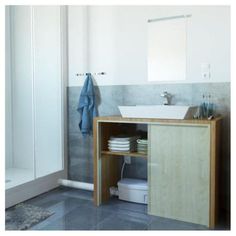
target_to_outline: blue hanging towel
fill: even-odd
[[[98,116],[98,114],[96,104],[96,98],[94,90],[94,86],[92,80],[91,74],[89,72],[85,81],[80,95],[79,102],[77,110],[80,114],[80,118],[79,127],[81,131],[83,136],[84,136],[88,135],[92,133],[93,125],[93,118],[97,116]]]

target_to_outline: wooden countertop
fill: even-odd
[[[98,122],[125,123],[178,123],[201,124],[211,124],[216,122],[222,119],[222,116],[219,116],[211,120],[203,119],[183,119],[185,120],[177,119],[165,119],[147,118],[124,118],[120,116],[99,116],[101,117],[96,117],[94,118],[94,122]]]

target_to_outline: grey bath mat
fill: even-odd
[[[42,221],[52,215],[53,213],[40,207],[35,206],[28,204],[21,203],[5,211],[5,229],[8,230],[25,230],[37,223],[41,222]]]

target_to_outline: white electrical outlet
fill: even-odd
[[[206,63],[202,63],[201,66],[201,71],[202,79],[207,80],[208,78],[209,80],[211,76],[210,71],[210,64]]]

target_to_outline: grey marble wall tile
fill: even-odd
[[[93,182],[93,150],[92,136],[82,137],[83,136],[79,132],[75,133],[69,132],[68,139],[68,146],[69,160],[68,167],[69,177],[71,180],[75,180],[85,182]]]
[[[119,115],[120,113],[118,109],[118,106],[123,104],[123,86],[103,86],[101,87],[96,87],[97,101],[99,102],[97,102],[99,114],[100,116]]]
[[[67,106],[68,112],[67,110],[68,118],[68,132],[71,133],[78,133],[79,131],[78,127],[79,121],[79,114],[77,111],[78,101],[81,90],[81,88],[79,87],[69,87],[67,90]]]
[[[80,119],[80,115],[77,110],[78,103],[81,90],[81,87],[69,87],[68,90],[68,129],[68,142],[69,164],[68,166],[69,170],[69,179],[74,180],[93,183],[93,140],[92,136],[83,137],[80,131],[78,126]],[[104,86],[102,87],[95,87],[95,91],[97,100],[98,111],[100,116],[116,115],[120,115],[118,108],[119,105],[122,105],[123,101],[123,86]]]
[[[130,86],[124,86],[123,92],[124,100],[124,105],[140,105],[157,104],[161,104],[162,101],[158,91],[154,86],[140,85],[134,85]]]
[[[120,113],[118,109],[118,106],[123,104],[123,86],[105,86],[101,87],[95,87],[96,99],[98,110],[100,116],[117,115],[121,114]],[[74,133],[72,132],[78,133],[79,131],[78,125],[80,120],[80,116],[77,110],[78,103],[81,90],[81,87],[69,87],[68,90],[68,125],[69,133]]]
[[[86,162],[78,162],[80,163],[71,167],[70,166],[70,170],[69,179],[72,180],[83,182],[89,183],[93,183],[93,166],[90,164]]]
[[[160,96],[165,90],[173,95],[171,102],[171,104],[180,105],[191,105],[192,103],[192,89],[191,84],[161,84],[157,85],[155,84],[153,85],[138,85],[124,86],[124,104],[127,105],[159,105],[163,104],[163,98]]]
[[[147,179],[147,160],[143,158],[132,158],[131,160],[131,164],[129,164],[125,165],[124,173],[124,177],[128,178],[132,178]]]

